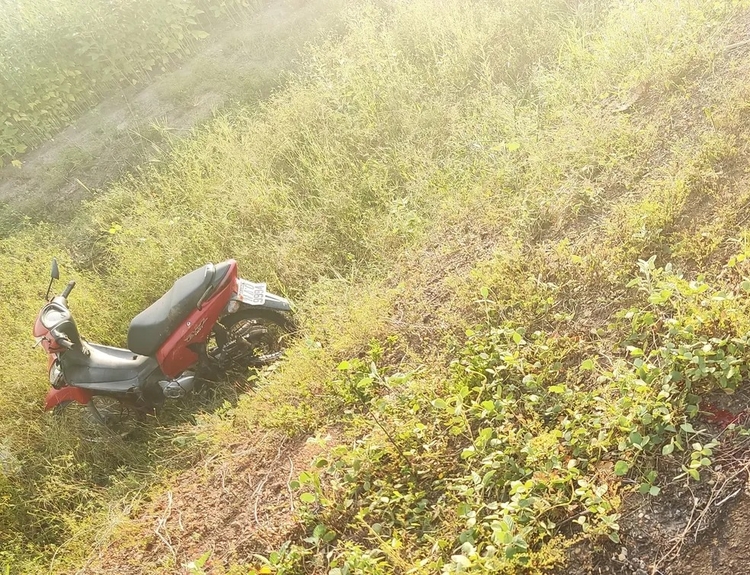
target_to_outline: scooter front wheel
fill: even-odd
[[[65,401],[55,407],[53,413],[59,423],[70,429],[76,429],[84,439],[93,441],[115,436],[126,437],[138,426],[141,414],[132,406],[115,398],[104,396],[94,396],[85,404],[81,404],[75,401]]]

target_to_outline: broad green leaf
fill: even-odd
[[[687,433],[695,433],[695,431],[691,423],[687,422],[685,423],[684,423],[680,426],[681,430]]]
[[[462,555],[453,555],[451,558],[456,564],[463,568],[467,568],[471,566],[471,562],[466,556]]]
[[[315,502],[316,498],[314,494],[305,492],[307,493],[300,494],[300,499],[302,502],[310,504]]]
[[[627,474],[630,468],[629,463],[623,460],[619,460],[615,465],[614,470],[615,475],[619,476],[623,476]]]
[[[200,568],[204,567],[206,563],[210,557],[212,553],[211,551],[206,551],[203,555],[194,562],[196,566]]]
[[[634,431],[630,434],[629,438],[632,444],[640,446],[642,444],[643,440],[643,439],[641,435],[638,431]]]
[[[469,447],[463,450],[460,455],[461,459],[467,459],[472,457],[476,455],[476,452],[474,447],[473,446],[469,446]]]

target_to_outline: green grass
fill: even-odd
[[[7,167],[4,172],[9,181],[4,191],[8,193],[9,215],[0,218],[0,235],[7,236],[23,224],[23,218],[13,218],[12,213],[24,214],[33,222],[46,221],[50,223],[69,222],[79,210],[82,197],[89,199],[125,174],[138,172],[145,166],[166,161],[174,141],[191,134],[189,130],[213,118],[224,107],[253,106],[284,86],[288,73],[296,68],[300,51],[305,45],[335,33],[340,24],[341,1],[336,0],[317,1],[300,5],[286,2],[270,6],[242,19],[245,25],[225,26],[216,32],[216,38],[180,67],[160,76],[137,94],[133,93],[110,98],[100,106],[77,120],[75,125],[48,143],[44,152],[31,157],[19,168]]]
[[[15,156],[44,141],[117,89],[149,81],[154,74],[165,71],[188,55],[195,52],[200,40],[210,36],[206,29],[220,29],[228,22],[235,23],[258,6],[247,0],[161,3],[141,0],[120,2],[116,5],[100,2],[77,2],[71,0],[63,4],[36,0],[25,0],[21,2],[3,2],[0,25],[0,164],[13,160]]]
[[[564,563],[566,546],[584,537],[597,542],[618,538],[618,508],[629,491],[657,492],[673,476],[653,475],[655,457],[662,457],[685,482],[711,473],[711,439],[696,432],[699,397],[740,387],[747,362],[746,223],[741,211],[747,200],[747,51],[725,52],[737,22],[748,22],[747,7],[736,3],[650,0],[632,4],[535,2],[416,2],[351,5],[343,35],[308,49],[300,72],[259,107],[231,111],[175,146],[168,163],[113,186],[66,227],[29,226],[0,243],[3,360],[0,381],[8,391],[0,402],[0,452],[16,463],[0,480],[1,559],[19,571],[37,571],[63,542],[67,552],[54,565],[57,571],[83,562],[97,535],[133,498],[221,447],[227,436],[250,439],[260,430],[279,429],[296,436],[335,426],[345,440],[293,483],[306,502],[299,520],[307,535],[265,555],[279,573],[538,572]],[[243,276],[261,279],[294,299],[306,334],[276,371],[260,375],[253,393],[234,398],[232,411],[210,415],[224,395],[207,400],[197,425],[175,412],[129,443],[93,447],[53,425],[38,407],[46,385],[42,354],[29,348],[28,335],[53,253],[79,282],[71,301],[84,335],[95,341],[122,344],[128,320],[169,286],[175,277],[209,260],[237,257]],[[123,518],[111,538],[134,527]]]

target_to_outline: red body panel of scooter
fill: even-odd
[[[167,339],[156,352],[156,358],[164,374],[172,379],[197,363],[199,356],[189,347],[195,344],[205,342],[222,312],[231,298],[236,293],[237,275],[237,265],[234,260],[230,260],[231,266],[223,282],[215,294],[203,303],[200,309],[194,310]]]

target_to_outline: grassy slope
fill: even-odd
[[[213,118],[223,107],[253,106],[283,85],[289,71],[294,70],[301,48],[336,29],[339,6],[337,0],[319,0],[304,3],[281,0],[266,5],[263,9],[216,33],[208,42],[201,45],[201,52],[183,62],[180,68],[162,74],[147,86],[134,87],[121,91],[78,118],[76,122],[24,157],[22,167],[8,166],[0,170],[0,236],[9,236],[28,221],[68,222],[80,210],[80,200],[91,198],[127,173],[138,173],[141,168],[161,161],[171,148],[173,141],[188,135],[192,128]]]
[[[744,340],[725,342],[724,334],[742,336],[748,328],[740,284],[744,262],[725,268],[729,256],[744,249],[746,187],[747,51],[722,49],[737,40],[747,17],[741,5],[703,1],[571,4],[547,0],[525,3],[419,2],[353,6],[347,36],[311,50],[297,79],[260,109],[229,114],[177,147],[168,167],[116,185],[65,231],[65,269],[80,281],[73,302],[83,330],[92,340],[121,343],[128,319],[181,273],[210,259],[236,256],[246,276],[261,278],[296,300],[307,333],[279,370],[261,377],[255,394],[241,397],[229,414],[209,415],[225,396],[210,397],[198,427],[173,414],[129,444],[90,445],[56,428],[38,412],[45,379],[42,359],[25,344],[48,259],[60,250],[60,233],[35,227],[2,242],[4,342],[10,342],[0,373],[8,394],[0,403],[0,430],[8,474],[0,477],[1,558],[32,572],[63,540],[68,542],[56,565],[76,563],[116,508],[150,483],[224,448],[221,442],[279,428],[294,436],[335,425],[345,439],[299,487],[314,496],[299,519],[312,532],[317,524],[338,534],[330,543],[324,532],[273,557],[280,572],[424,572],[472,570],[533,571],[561,561],[565,541],[583,534],[616,536],[621,472],[650,489],[651,456],[674,444],[674,461],[691,460],[692,434],[679,426],[694,414],[695,392],[736,386],[745,369],[715,352],[746,358]],[[708,282],[691,284],[644,264],[641,282],[625,287],[638,272],[637,261],[652,255]]]
[[[116,4],[70,1],[63,5],[35,0],[30,2],[3,3],[0,24],[0,83],[2,87],[0,145],[0,166],[11,161],[18,155],[48,139],[118,88],[147,82],[159,71],[163,72],[197,50],[200,40],[210,35],[205,29],[219,31],[229,23],[235,24],[259,7],[247,1],[157,3],[123,3]]]

